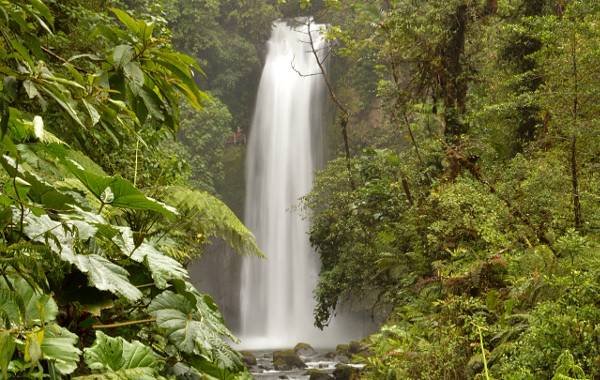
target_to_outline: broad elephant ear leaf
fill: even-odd
[[[155,370],[148,368],[132,368],[130,369],[123,369],[116,372],[111,372],[86,376],[79,376],[72,379],[76,380],[164,380],[165,378],[157,374]]]
[[[30,212],[24,219],[25,224],[23,232],[32,240],[49,246],[52,251],[59,255],[61,259],[74,265],[87,276],[91,285],[101,290],[105,290],[124,297],[131,301],[135,301],[142,297],[142,292],[129,282],[127,270],[98,254],[90,254],[84,255],[76,253],[75,246],[80,239],[84,240],[93,236],[97,232],[97,227],[80,220],[69,220],[64,223],[52,220],[47,215],[37,216]],[[65,229],[75,227],[78,235],[73,232]]]
[[[225,339],[236,340],[224,325],[223,320],[211,298],[192,291],[183,291],[181,295],[168,290],[156,296],[147,309],[151,315],[156,318],[156,322],[159,328],[165,332],[170,342],[183,352],[193,355],[209,358],[223,368],[230,369],[239,369],[241,365],[240,356],[226,344]]]
[[[137,341],[129,342],[120,337],[111,337],[97,330],[96,335],[96,340],[92,346],[84,350],[84,359],[86,364],[94,373],[94,375],[78,377],[76,379],[92,379],[99,380],[108,379],[130,380],[161,379],[158,372],[163,363],[151,348]]]
[[[143,243],[136,247],[133,237],[133,233],[129,227],[118,227],[120,233],[113,237],[113,241],[118,246],[126,256],[135,261],[143,264],[148,268],[156,286],[160,289],[165,289],[168,285],[168,281],[179,280],[186,280],[189,274],[182,264],[159,251],[154,245],[147,243]]]
[[[184,280],[188,278],[188,272],[180,263],[158,251],[155,247],[147,243],[143,243],[131,254],[130,258],[135,261],[143,263],[147,266],[156,285],[160,289],[165,289],[168,284],[167,282],[171,280]]]

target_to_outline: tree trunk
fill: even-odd
[[[452,16],[452,21],[449,28],[451,32],[451,36],[443,50],[442,60],[443,72],[440,78],[440,82],[444,104],[445,135],[448,143],[454,144],[462,134],[466,133],[468,128],[465,123],[461,120],[466,107],[467,82],[464,76],[463,66],[461,61],[464,54],[466,35],[469,19],[467,4],[458,6],[455,12]]]

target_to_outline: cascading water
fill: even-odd
[[[317,75],[298,75],[319,73],[319,68],[308,44],[308,26],[296,20],[296,28],[285,22],[276,22],[268,45],[268,53],[259,88],[255,112],[249,139],[247,157],[246,224],[255,234],[259,245],[267,255],[266,261],[250,257],[243,262],[240,299],[241,303],[241,346],[250,349],[289,347],[300,341],[307,341],[317,346],[328,347],[348,338],[348,334],[339,333],[340,328],[328,329],[324,332],[313,327],[313,290],[318,277],[319,263],[307,240],[308,221],[291,209],[298,204],[299,199],[310,191],[316,166],[322,151],[322,117],[326,101],[323,78]],[[325,42],[319,31],[322,26],[309,23],[316,50],[321,52]]]

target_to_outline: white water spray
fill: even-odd
[[[308,221],[302,219],[298,212],[291,209],[298,204],[299,199],[310,191],[318,161],[322,155],[322,117],[326,101],[323,77],[319,75],[300,76],[319,73],[319,68],[309,45],[307,24],[293,27],[284,22],[276,22],[268,45],[268,53],[259,88],[254,118],[248,144],[247,169],[246,224],[255,234],[259,245],[267,255],[266,261],[253,258],[244,260],[242,271],[241,294],[241,346],[250,349],[291,347],[298,342],[305,341],[319,347],[331,347],[356,335],[340,332],[340,326],[320,331],[313,326],[313,290],[318,277],[319,266],[318,259],[308,241]],[[319,29],[323,26],[310,23],[311,33],[316,50],[323,53],[324,41]]]

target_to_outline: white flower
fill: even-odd
[[[42,140],[44,133],[44,124],[43,120],[41,116],[36,115],[33,119],[34,135],[38,140]]]

